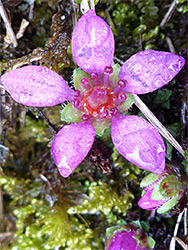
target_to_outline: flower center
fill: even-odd
[[[91,115],[95,117],[97,117],[101,114],[104,113],[105,110],[114,108],[115,106],[116,98],[117,98],[113,91],[112,91],[110,87],[102,86],[94,86],[94,87],[85,92],[83,98],[81,102],[81,104],[85,112],[86,113]]]

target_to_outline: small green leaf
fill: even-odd
[[[81,122],[81,118],[83,114],[80,110],[76,109],[72,106],[72,103],[69,103],[69,105],[68,103],[62,111],[61,114],[61,120],[67,122],[71,122],[69,123],[77,122],[75,123]]]
[[[158,90],[157,93],[157,95],[154,99],[154,103],[159,104],[166,102],[172,94],[172,91],[170,90]]]
[[[134,36],[138,35],[142,33],[147,29],[146,25],[141,24],[133,30],[133,36]]]

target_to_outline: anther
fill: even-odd
[[[109,113],[111,113],[113,115],[117,114],[118,111],[117,108],[113,107],[115,108],[111,108],[109,111]]]
[[[82,78],[81,82],[82,84],[87,85],[89,81],[89,79],[87,78]]]
[[[118,96],[118,100],[119,99],[122,101],[127,99],[127,97],[126,93],[122,92],[120,92]]]
[[[93,73],[90,74],[90,77],[92,80],[97,79],[98,75],[98,74],[93,72]]]
[[[117,84],[119,87],[124,88],[126,87],[126,81],[122,80],[119,80]]]
[[[99,118],[106,118],[107,117],[109,113],[108,110],[104,110],[99,114]]]
[[[80,96],[80,92],[81,91],[77,90],[75,92],[75,97],[79,97]]]
[[[88,120],[90,116],[88,114],[84,114],[81,118],[83,121],[87,121]]]
[[[81,104],[81,103],[78,99],[74,99],[72,102],[72,106],[75,108],[80,108]]]
[[[106,66],[104,70],[104,72],[108,74],[112,74],[113,73],[113,69],[110,65],[110,67]]]

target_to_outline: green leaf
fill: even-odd
[[[116,64],[112,66],[113,70],[113,73],[109,75],[110,83],[110,85],[114,88],[116,86],[119,79],[120,78],[118,78],[121,66],[118,64]]]
[[[165,126],[168,131],[175,137],[179,136],[180,132],[180,124],[178,123],[175,123]]]
[[[152,173],[149,174],[143,178],[143,179],[140,184],[140,188],[141,186],[142,188],[147,186],[151,184],[157,180],[160,176]]]
[[[84,78],[88,78],[89,80],[88,84],[91,86],[93,85],[92,82],[91,78],[90,80],[90,75],[81,69],[79,67],[77,70],[76,68],[73,72],[73,77],[74,85],[75,89],[80,91],[82,93],[86,90],[84,86],[81,81]]]
[[[110,123],[111,122],[107,119],[95,119],[93,123],[92,124],[95,129],[96,133],[97,136],[101,137],[103,134],[105,130],[108,126]]]
[[[155,244],[155,240],[149,236],[147,238],[147,247],[150,249],[154,249]]]
[[[74,123],[78,123],[82,121],[81,118],[83,114],[80,110],[76,109],[72,106],[72,103],[69,103],[69,105],[68,103],[62,111],[61,114],[61,120],[67,122],[72,123],[76,122]]]
[[[177,177],[173,175],[170,175],[168,176],[160,182],[159,189],[160,193],[166,198],[169,197],[171,197],[177,194],[181,191],[182,187],[181,183],[177,178]]]
[[[172,94],[172,91],[167,89],[168,90],[160,90],[160,88],[157,92],[157,95],[154,99],[154,103],[159,104],[161,104],[167,101]]]
[[[167,141],[166,142],[166,153],[165,157],[170,161],[171,161],[172,157],[173,146]]]
[[[174,197],[170,199],[170,200],[165,203],[159,208],[157,210],[158,213],[163,214],[167,212],[175,206],[178,202],[180,198],[181,197],[176,196],[178,197]]]
[[[185,170],[188,174],[188,150],[185,150],[185,160],[181,163],[185,166]]]
[[[118,106],[117,107],[118,111],[121,113],[122,113],[128,109],[135,103],[135,99],[134,98],[130,93],[126,92],[127,98],[124,102],[123,100],[122,103]]]

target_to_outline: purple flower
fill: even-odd
[[[120,153],[128,160],[141,168],[154,172],[156,174],[161,174],[165,166],[165,148],[163,140],[157,130],[152,125],[142,118],[133,115],[129,116],[125,116],[121,114],[125,111],[133,104],[134,100],[131,94],[143,94],[154,91],[170,81],[180,70],[184,64],[184,59],[177,55],[167,52],[160,52],[151,50],[139,52],[127,60],[119,71],[118,65],[113,65],[114,47],[114,38],[109,26],[105,21],[96,15],[94,10],[88,10],[79,20],[74,30],[72,40],[72,53],[75,61],[81,69],[77,69],[74,73],[74,84],[76,91],[70,88],[62,77],[53,71],[45,67],[39,66],[28,66],[11,71],[1,77],[1,81],[5,88],[11,95],[14,100],[25,105],[38,107],[53,106],[61,103],[65,101],[72,101],[72,105],[69,103],[63,111],[63,115],[66,116],[66,121],[75,122],[65,126],[57,133],[52,145],[52,154],[62,176],[67,178],[87,155],[93,144],[96,132],[100,135],[111,122],[111,131],[113,143]]]
[[[158,213],[164,214],[177,204],[181,198],[185,195],[186,185],[187,187],[186,181],[179,177],[182,175],[185,180],[185,174],[179,174],[177,175],[172,169],[168,168],[166,168],[162,175],[156,175],[152,173],[148,175],[142,180],[141,185],[144,189],[144,193],[138,203],[139,206],[143,209],[149,210],[156,209]]]
[[[152,249],[154,244],[154,243],[153,239],[152,239],[145,234],[143,230],[131,224],[127,224],[115,233],[115,234],[112,238],[107,241],[106,245],[106,249],[109,250],[130,250],[132,249],[137,250],[141,250]]]

